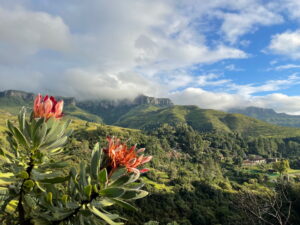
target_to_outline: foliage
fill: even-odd
[[[52,157],[50,161],[54,163],[61,162],[68,162],[68,166],[52,170],[58,172],[68,178],[64,183],[54,184],[41,184],[40,186],[48,192],[52,192],[53,207],[60,209],[62,195],[68,195],[67,200],[79,204],[82,199],[73,198],[68,192],[68,184],[74,177],[70,171],[73,166],[76,170],[77,181],[80,182],[81,167],[83,160],[86,167],[86,177],[90,176],[90,160],[91,150],[96,142],[104,143],[107,136],[115,135],[126,141],[129,146],[137,143],[138,148],[146,148],[149,153],[155,156],[150,162],[151,170],[142,176],[138,183],[145,182],[144,189],[151,193],[151,197],[144,198],[129,202],[133,207],[141,209],[137,211],[130,211],[115,204],[104,208],[113,214],[126,215],[128,225],[139,225],[149,222],[162,224],[213,225],[246,224],[250,221],[242,209],[236,208],[236,203],[240,198],[241,190],[251,191],[257,198],[265,193],[274,193],[279,191],[275,187],[275,183],[280,174],[272,169],[272,163],[246,167],[242,166],[242,162],[253,155],[265,158],[280,158],[289,159],[292,170],[288,170],[290,187],[286,190],[293,200],[291,211],[290,224],[300,224],[299,213],[300,194],[299,183],[300,178],[299,167],[300,139],[294,129],[286,129],[257,122],[242,116],[231,115],[213,110],[203,110],[193,106],[164,108],[151,105],[143,105],[126,109],[118,108],[119,112],[106,110],[98,114],[110,114],[106,117],[112,122],[121,115],[120,122],[128,120],[135,122],[127,126],[137,128],[142,130],[124,128],[74,119],[68,127],[75,129],[73,133],[68,139],[63,152]],[[0,132],[4,132],[3,120],[9,118],[15,125],[17,118],[3,110],[0,114]],[[2,181],[8,180],[4,176],[9,176],[9,167],[3,163],[2,168],[3,175]],[[14,210],[15,201],[6,207],[5,220],[10,217],[9,210]],[[51,185],[60,190],[57,194],[49,189]],[[2,148],[6,150],[6,142],[3,138],[0,143]],[[83,205],[79,213],[87,215]],[[42,209],[53,217],[56,213]],[[96,181],[91,177],[91,184]],[[282,210],[287,210],[286,204]],[[105,167],[104,160],[101,167]],[[70,224],[77,223],[70,220]],[[96,112],[98,107],[93,107]]]
[[[281,160],[277,162],[274,162],[273,165],[273,169],[277,171],[281,174],[285,173],[286,172],[290,169],[289,161],[287,160]]]
[[[81,162],[79,170],[73,167],[68,172],[64,171],[67,165],[68,156],[64,152],[63,147],[67,142],[73,130],[68,130],[70,121],[65,122],[56,118],[56,114],[45,113],[37,119],[33,114],[26,120],[26,111],[23,107],[18,118],[18,127],[8,120],[7,125],[7,138],[11,147],[7,149],[1,148],[0,152],[4,170],[0,175],[1,220],[3,224],[74,224],[102,224],[107,223],[112,225],[123,224],[120,220],[125,219],[114,213],[109,213],[106,208],[116,204],[130,210],[137,210],[129,202],[146,196],[149,193],[140,189],[144,186],[139,180],[140,174],[139,170],[130,171],[120,165],[111,168],[110,158],[97,142],[94,146],[89,163]],[[47,103],[42,110],[47,113]],[[60,161],[54,161],[54,157],[59,157]]]

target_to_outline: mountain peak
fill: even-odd
[[[138,105],[148,104],[164,106],[171,106],[173,105],[172,101],[168,98],[159,98],[151,97],[143,95],[140,95],[136,97],[133,102]]]

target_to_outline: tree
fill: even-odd
[[[257,224],[280,225],[285,225],[289,224],[290,214],[291,214],[292,202],[288,197],[287,188],[286,184],[282,183],[277,183],[275,190],[271,191],[267,191],[263,193],[259,193],[255,191],[249,190],[241,190],[237,197],[235,202],[235,206],[242,210],[246,214],[249,219],[250,224],[257,225]]]
[[[289,161],[287,160],[281,160],[277,162],[274,162],[273,165],[273,169],[280,173],[282,176],[282,174],[287,172],[290,168]]]

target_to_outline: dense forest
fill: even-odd
[[[252,155],[260,155],[265,158],[282,157],[289,159],[291,167],[295,170],[299,169],[299,151],[300,139],[294,138],[245,138],[237,134],[205,133],[199,133],[186,124],[179,124],[175,126],[165,124],[157,129],[145,132],[140,132],[128,130],[118,133],[105,126],[101,126],[92,132],[88,132],[84,129],[78,130],[74,137],[73,142],[84,140],[89,137],[92,144],[101,136],[103,141],[105,136],[115,134],[126,140],[130,138],[130,143],[137,143],[141,147],[145,147],[150,154],[155,156],[151,163],[152,170],[143,177],[146,184],[147,189],[152,195],[137,202],[141,209],[139,213],[132,214],[128,224],[142,224],[150,220],[157,221],[163,224],[253,224],[251,220],[245,220],[249,215],[243,205],[239,205],[241,196],[248,191],[260,195],[266,192],[271,193],[282,185],[289,195],[287,202],[292,201],[292,211],[289,223],[297,225],[300,221],[297,212],[299,208],[299,175],[285,175],[290,177],[288,182],[279,176],[275,179],[271,178],[277,173],[272,171],[272,163],[246,168],[242,166],[243,160]],[[78,147],[78,154],[85,150]],[[276,220],[271,224],[279,224]],[[267,220],[272,219],[266,214]],[[255,215],[252,221],[257,221]],[[253,207],[262,207],[261,204]],[[70,149],[73,148],[70,142]]]

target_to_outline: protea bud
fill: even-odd
[[[61,118],[63,115],[62,111],[63,109],[63,100],[57,102],[53,96],[50,97],[49,98],[47,94],[44,98],[39,93],[38,96],[35,98],[34,103],[33,110],[35,119],[36,118],[43,118],[48,119],[52,117],[56,118],[57,119]]]

